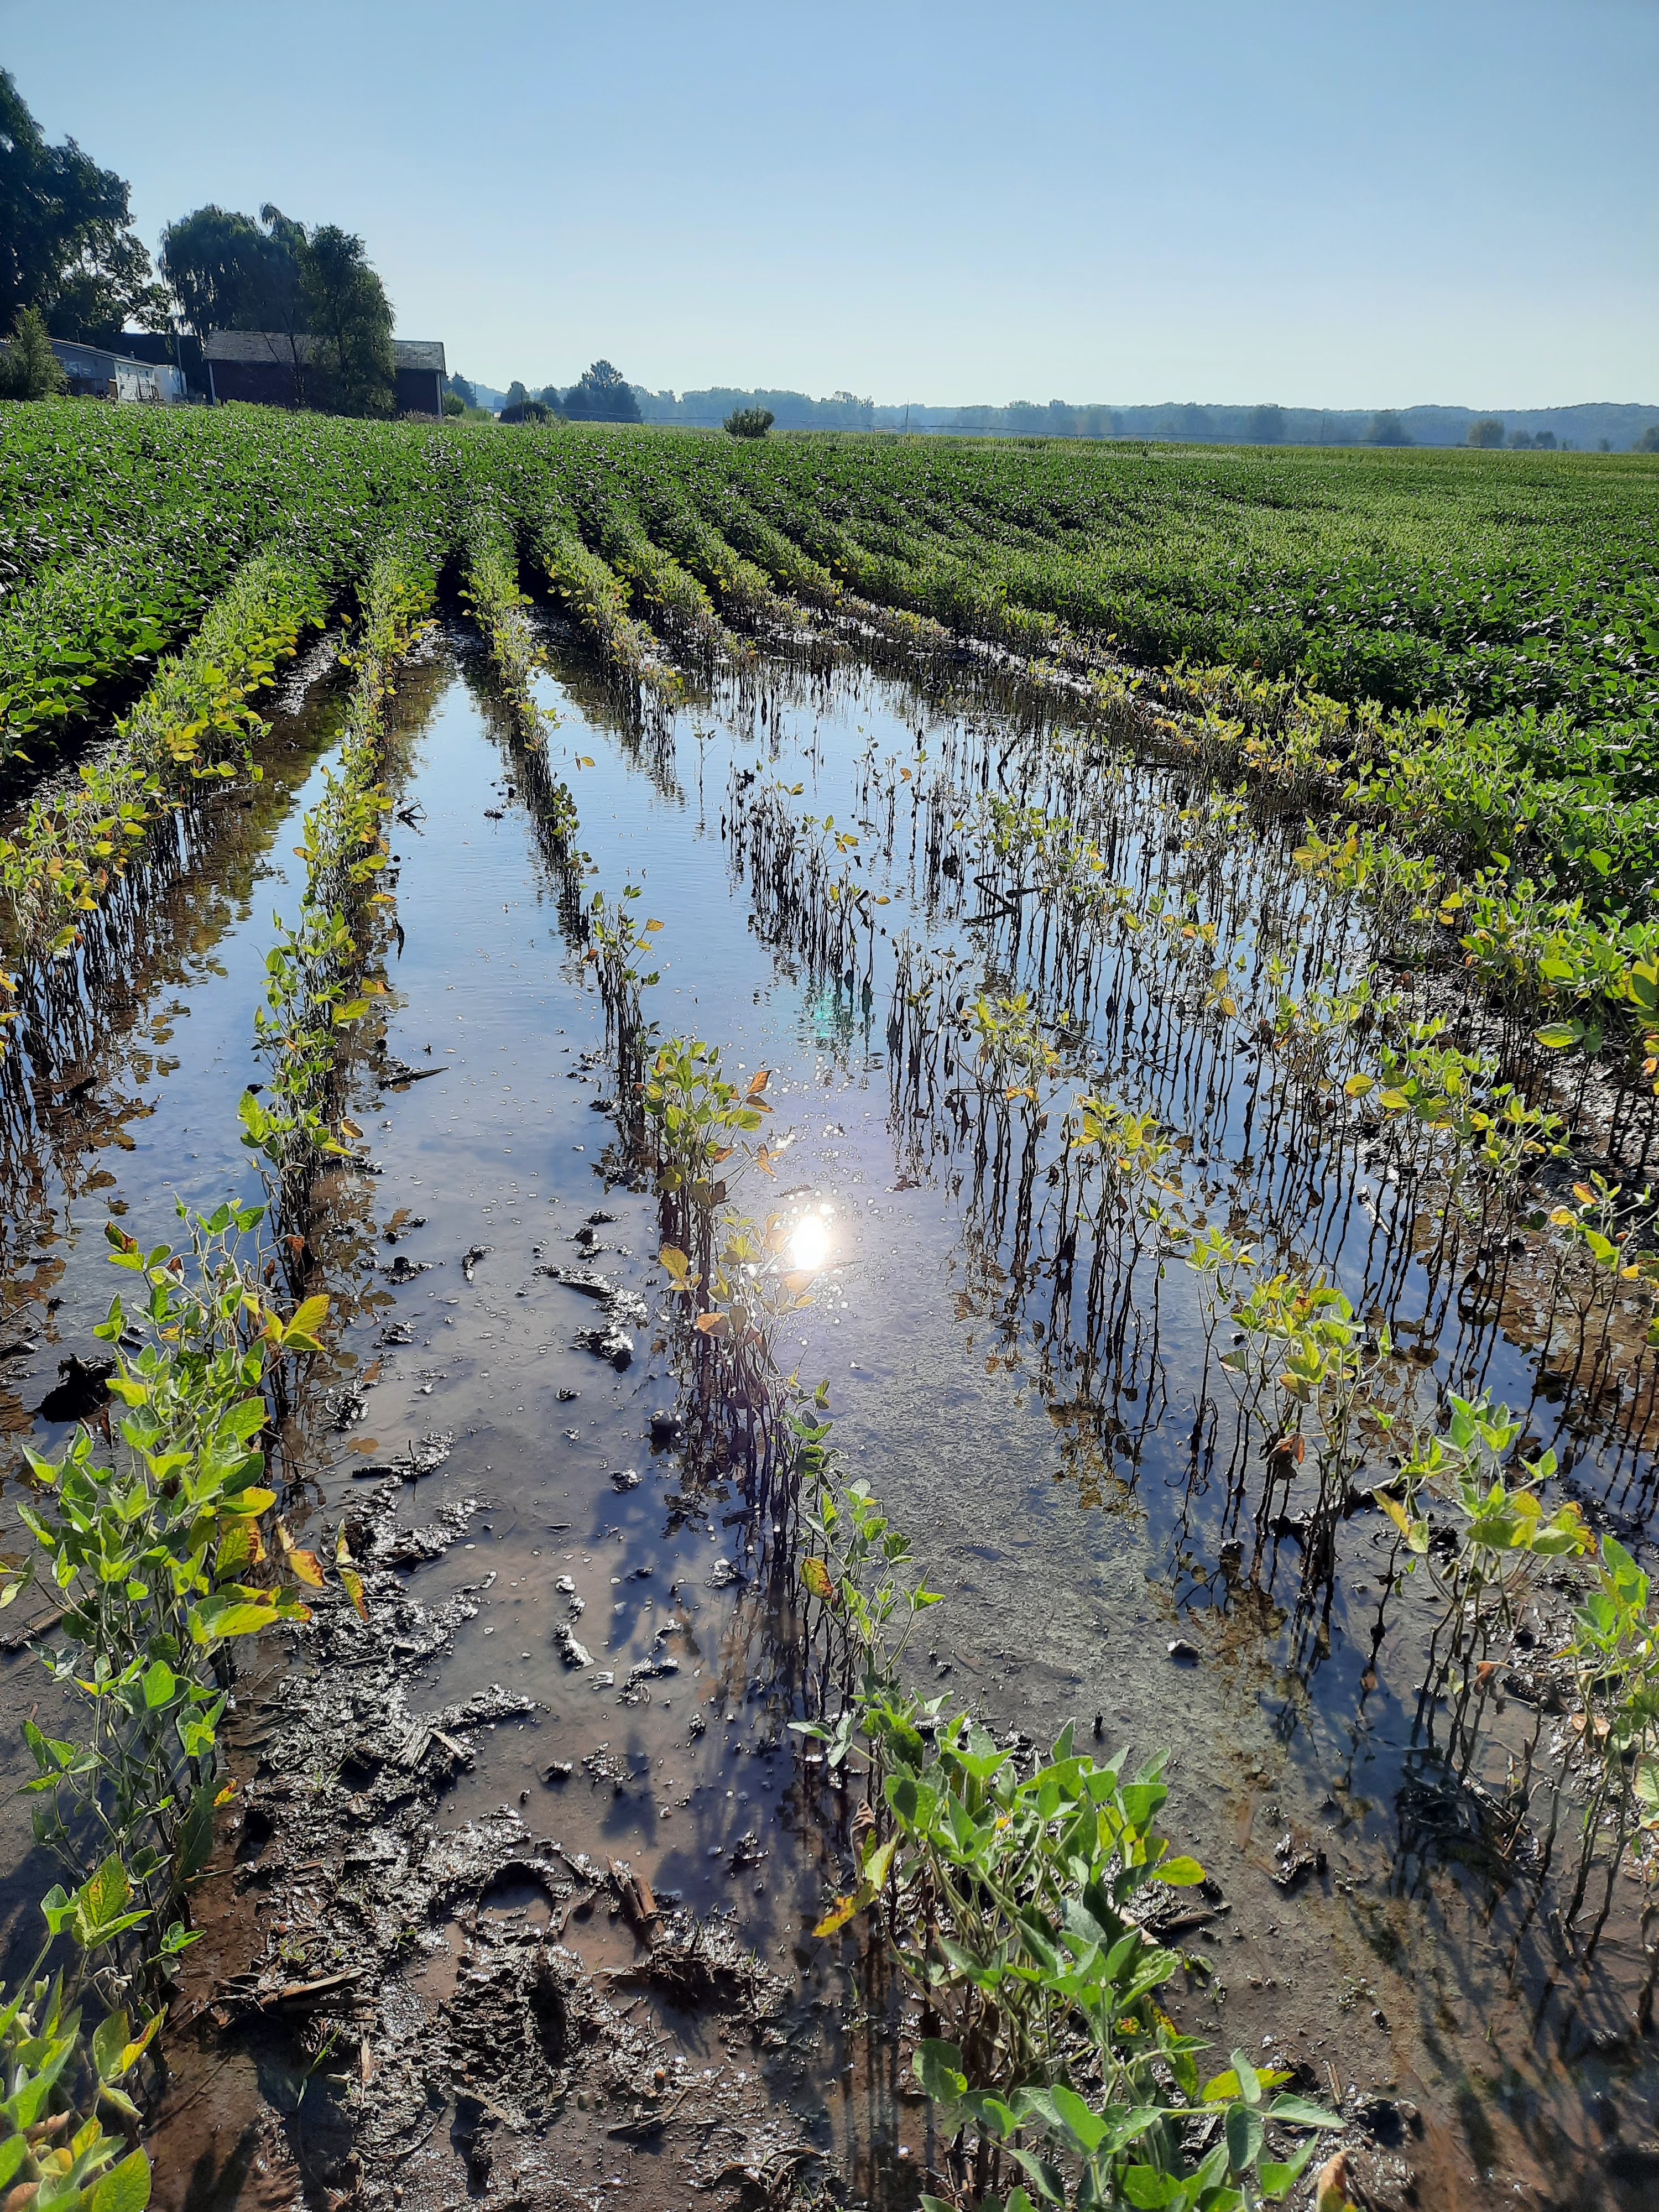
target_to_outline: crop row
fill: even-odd
[[[325,1588],[325,1565],[290,1536],[266,1477],[290,1407],[290,1363],[316,1351],[329,1298],[313,1291],[286,1317],[268,1302],[278,1253],[245,1248],[265,1209],[228,1205],[206,1218],[179,1209],[189,1238],[183,1251],[149,1250],[112,1222],[112,1261],[138,1279],[131,1302],[115,1301],[97,1334],[112,1346],[123,1450],[85,1425],[59,1457],[27,1451],[28,1496],[16,1510],[33,1551],[0,1564],[0,1608],[46,1581],[60,1607],[42,1623],[33,1652],[66,1695],[68,1735],[25,1726],[35,1764],[36,1834],[72,1875],[40,1900],[46,1931],[40,1956],[9,2002],[0,1991],[0,2179],[16,2200],[68,2212],[143,2212],[151,2190],[147,2155],[105,2124],[111,2116],[135,2132],[159,2077],[161,2031],[191,1931],[189,1901],[213,1846],[216,1810],[232,1796],[218,1731],[230,1699],[228,1644],[307,1613],[296,1589]],[[307,873],[301,921],[272,948],[258,1026],[272,1076],[263,1101],[251,1090],[241,1101],[245,1140],[264,1158],[290,1279],[312,1170],[322,1153],[346,1150],[334,1133],[338,1037],[370,1010],[364,927],[384,861],[383,711],[393,663],[411,644],[436,582],[419,538],[392,538],[374,560],[363,585],[354,685],[338,769],[301,825]],[[229,654],[289,592],[295,623],[307,618],[306,572],[254,563],[222,607],[216,635],[198,638],[155,690],[149,724],[194,757],[203,730],[176,724],[203,684],[202,653]],[[342,1534],[333,1559],[339,1586],[361,1613],[364,1591]],[[240,732],[241,693],[226,727]]]

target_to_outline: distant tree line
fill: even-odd
[[[1474,426],[1496,420],[1466,408],[1441,407],[1369,410],[1323,410],[1267,403],[1247,405],[1205,404],[1194,402],[1133,405],[1016,401],[1002,406],[942,407],[921,403],[880,404],[844,391],[819,400],[800,392],[766,388],[714,387],[677,393],[633,387],[644,421],[715,428],[730,415],[752,407],[769,410],[780,430],[893,431],[912,434],[1074,437],[1237,445],[1451,446],[1474,444]],[[1528,411],[1528,419],[1480,441],[1538,451],[1573,448],[1631,451],[1659,421],[1659,406],[1592,404],[1577,407]]]
[[[498,417],[506,423],[536,422],[556,419],[639,423],[643,419],[636,391],[609,361],[601,359],[591,364],[576,382],[566,388],[550,384],[533,391],[520,380],[514,380],[503,398]],[[478,386],[456,374],[447,380],[447,401],[455,403],[452,411],[464,413],[479,408]]]

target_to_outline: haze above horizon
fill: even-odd
[[[624,15],[507,0],[483,18],[414,0],[392,11],[357,0],[293,0],[282,15],[199,9],[137,15],[103,0],[49,13],[0,0],[4,60],[50,137],[72,137],[131,181],[136,225],[153,248],[164,222],[205,202],[339,222],[362,234],[406,334],[444,338],[452,366],[502,386],[513,376],[567,381],[599,354],[653,391],[737,385],[958,405],[1053,398],[1129,404],[1194,398],[1341,408],[1440,404],[1527,408],[1659,398],[1659,137],[1650,123],[1659,74],[1659,9],[1648,0],[1347,7],[1180,0],[1163,11],[1038,0],[1015,19],[980,4],[753,11],[643,0]]]

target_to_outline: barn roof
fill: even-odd
[[[215,331],[204,342],[204,358],[209,361],[289,364],[310,360],[316,340],[303,334],[295,337],[279,331]],[[433,371],[442,376],[446,372],[445,348],[441,341],[395,339],[392,342],[394,366],[398,369]]]

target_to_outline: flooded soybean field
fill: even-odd
[[[403,665],[388,708],[389,854],[373,942],[386,993],[343,1063],[354,1146],[319,1175],[299,1257],[340,1324],[300,1382],[277,1467],[294,1539],[359,1577],[361,1606],[331,1588],[240,1666],[229,1723],[235,1790],[180,1972],[153,2148],[166,2204],[915,2203],[951,2155],[912,2062],[940,2020],[884,1944],[882,1899],[815,1935],[867,1862],[866,1763],[841,1755],[837,1597],[789,1472],[805,1427],[908,1539],[929,1594],[898,1662],[909,1691],[975,1716],[1018,1771],[1062,1735],[1132,1771],[1165,1753],[1163,1827],[1205,1876],[1148,1892],[1146,1925],[1181,1962],[1158,2001],[1181,2031],[1275,2071],[1343,2124],[1323,2142],[1364,2203],[1640,2205],[1659,2188],[1648,1895],[1622,1811],[1581,1756],[1604,1723],[1564,1654],[1589,1588],[1581,1522],[1637,1550],[1652,1505],[1646,1308],[1549,1214],[1607,1226],[1597,1194],[1642,1164],[1613,1101],[1486,1081],[1484,1128],[1431,1109],[1512,1043],[1421,951],[1410,886],[1381,899],[1310,857],[1307,823],[1172,756],[1133,702],[1111,714],[975,653],[779,650],[643,708],[550,629],[527,718],[457,621]],[[173,1209],[265,1195],[237,1103],[270,1077],[255,1030],[278,913],[294,918],[301,823],[338,750],[343,691],[324,652],[273,720],[260,783],[200,809],[86,932],[92,1017],[65,1029],[48,997],[27,1008],[5,1107],[6,1426],[52,1452],[100,1413],[111,1218],[144,1248],[174,1237]],[[703,1211],[754,1224],[693,1242],[661,1091],[708,1097],[713,1049],[733,1133]],[[11,1951],[26,1966],[50,1869],[21,1799],[5,1815]],[[23,1717],[49,1730],[53,1688],[15,1638],[4,1665],[7,1771],[30,1774]],[[1468,1565],[1487,1486],[1524,1466],[1541,1503]]]

